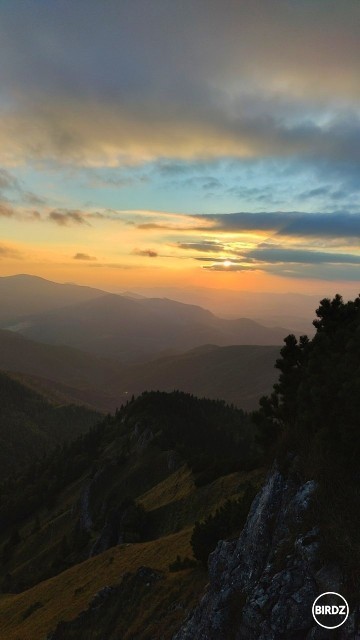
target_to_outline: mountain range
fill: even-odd
[[[115,358],[121,362],[145,361],[165,353],[184,351],[205,344],[224,346],[234,344],[274,345],[281,343],[288,330],[280,327],[266,327],[249,318],[227,319],[220,318],[199,306],[186,304],[163,298],[132,298],[73,285],[61,285],[30,276],[15,276],[0,279],[0,296],[3,302],[2,327],[18,332],[27,337],[44,343],[71,346],[99,356]]]
[[[9,372],[27,386],[43,394],[58,404],[70,403],[83,404],[93,409],[105,412],[112,411],[134,394],[138,395],[146,390],[170,391],[177,389],[203,397],[225,400],[247,410],[255,409],[261,396],[269,392],[276,378],[275,361],[279,353],[279,346],[236,345],[221,347],[213,345],[205,345],[183,353],[165,356],[142,363],[124,365],[109,358],[102,358],[71,347],[45,344],[31,340],[15,332],[0,329],[0,369]]]
[[[121,295],[72,284],[58,284],[28,274],[0,278],[0,295],[2,302],[0,319],[0,369],[11,373],[33,390],[43,393],[54,402],[83,404],[93,409],[105,412],[112,411],[134,394],[138,395],[146,390],[170,391],[177,389],[204,397],[219,398],[249,410],[256,408],[259,398],[269,392],[275,380],[274,363],[281,343],[288,330],[284,328],[267,327],[248,318],[224,319],[201,307],[163,298],[148,298],[127,292]]]

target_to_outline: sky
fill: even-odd
[[[360,9],[359,0],[195,0],[76,0],[2,0],[0,7],[0,275],[29,273],[62,282],[88,284],[115,291],[151,287],[202,287],[222,290],[357,294],[360,269]]]

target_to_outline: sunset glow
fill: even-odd
[[[0,114],[0,275],[26,272],[60,281],[72,281],[116,291],[146,286],[197,286],[218,289],[280,291],[357,293],[360,261],[359,100],[359,75],[360,44],[354,28],[360,17],[359,2],[337,3],[281,3],[247,2],[230,4],[225,12],[220,3],[170,3],[116,3],[81,2],[66,4],[13,1],[2,3],[1,35],[3,43]]]

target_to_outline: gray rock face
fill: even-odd
[[[109,471],[109,466],[107,466],[98,470],[92,479],[86,482],[85,486],[83,488],[78,504],[75,505],[75,509],[79,514],[79,519],[80,527],[85,531],[89,533],[93,527],[93,516],[91,512],[91,499],[94,488],[101,483],[102,479]]]
[[[286,478],[275,468],[253,503],[245,527],[237,541],[220,541],[209,559],[209,570],[210,584],[198,607],[193,611],[172,640],[272,640],[327,640],[331,638],[345,640],[355,638],[353,617],[337,631],[327,631],[316,624],[312,616],[312,605],[315,598],[325,591],[341,591],[342,576],[336,567],[322,566],[319,560],[319,531],[315,523],[308,523],[309,517],[305,518],[316,487],[313,481],[302,484],[295,478]]]
[[[133,434],[132,432],[132,437],[135,441],[135,449],[137,452],[141,452],[145,450],[151,443],[154,439],[154,434],[151,428],[144,423],[140,422],[137,422],[134,427]]]

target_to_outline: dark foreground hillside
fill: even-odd
[[[254,501],[245,526],[239,538],[230,542],[221,542],[209,560],[210,584],[202,601],[183,624],[173,639],[186,640],[201,637],[213,640],[232,638],[251,640],[326,640],[330,639],[347,640],[359,638],[360,510],[359,456],[360,448],[359,413],[360,383],[360,298],[346,303],[337,295],[332,301],[324,299],[317,311],[316,335],[310,342],[305,336],[298,341],[291,335],[287,337],[277,366],[281,374],[271,396],[263,399],[257,421],[262,431],[263,441],[272,447],[277,458],[260,493]],[[350,612],[347,620],[340,616],[322,622],[329,626],[339,625],[333,630],[325,629],[316,624],[312,615],[312,606],[317,596],[327,592],[341,593],[347,600]]]
[[[61,619],[69,619],[80,613],[94,597],[102,600],[101,590],[110,585],[116,589],[102,593],[124,593],[124,599],[113,598],[103,617],[99,617],[97,634],[108,633],[109,620],[120,637],[130,637],[136,630],[145,638],[150,627],[155,638],[159,627],[168,639],[178,627],[185,612],[193,607],[207,579],[205,565],[208,556],[222,535],[234,535],[240,531],[254,494],[263,476],[259,449],[255,437],[255,428],[246,414],[221,402],[199,399],[180,392],[144,394],[95,427],[91,431],[39,461],[16,479],[4,482],[1,488],[0,516],[1,580],[3,595],[0,599],[0,637],[39,639],[55,628]],[[74,637],[91,637],[92,632],[83,619]]]
[[[28,387],[13,379],[4,373],[0,372],[0,479],[43,457],[50,450],[87,431],[103,416],[99,413],[76,405],[55,405],[46,398]]]
[[[287,337],[277,362],[279,377],[271,395],[263,398],[258,411],[252,417],[219,401],[201,400],[183,393],[145,393],[105,419],[100,425],[1,487],[0,518],[0,543],[2,547],[2,595],[0,599],[0,635],[10,640],[70,640],[82,638],[97,640],[195,640],[355,640],[358,636],[360,553],[359,426],[360,298],[345,304],[338,295],[332,301],[323,299],[317,312],[314,339]],[[351,610],[347,622],[331,633],[315,624],[311,611],[315,598],[328,590],[344,594]]]

